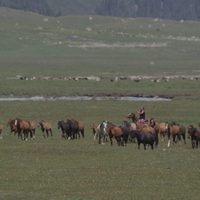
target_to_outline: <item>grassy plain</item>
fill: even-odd
[[[189,139],[186,145],[181,144],[167,148],[165,143],[161,143],[156,150],[137,150],[136,144],[130,144],[125,148],[117,147],[116,143],[112,148],[109,144],[102,146],[93,141],[90,126],[92,122],[99,122],[104,119],[120,124],[127,113],[136,111],[141,104],[145,106],[148,118],[154,117],[160,121],[173,121],[186,125],[199,123],[200,109],[199,81],[183,80],[176,80],[158,83],[143,81],[137,83],[130,81],[111,82],[110,79],[116,76],[135,75],[151,75],[155,76],[172,75],[198,75],[200,68],[199,54],[200,50],[199,27],[199,22],[176,22],[153,19],[126,19],[91,16],[76,16],[53,18],[5,9],[0,9],[0,95],[29,96],[41,95],[48,96],[79,95],[98,95],[102,94],[113,95],[159,95],[174,96],[173,100],[169,102],[136,102],[114,101],[80,101],[30,102],[0,102],[0,122],[5,125],[3,138],[0,142],[0,199],[32,199],[71,200],[130,199],[198,200],[200,195],[199,186],[199,150],[192,150]],[[41,131],[37,129],[37,136],[35,141],[22,142],[12,135],[6,125],[7,119],[17,117],[39,121],[43,119],[50,120],[54,126],[54,137],[46,140],[42,137]],[[60,134],[56,127],[56,121],[73,117],[85,123],[86,127],[86,138],[75,141],[65,141],[60,138]],[[30,77],[48,76],[57,77],[85,75],[96,75],[108,78],[100,82],[86,81],[63,81],[59,80],[51,81],[24,81],[12,79],[19,75]],[[127,44],[143,44],[147,46],[143,48],[135,47],[127,48]],[[149,48],[148,44],[165,44],[156,48]],[[102,43],[112,47],[101,48]],[[115,44],[123,46],[115,48]],[[90,45],[84,49],[82,45]]]

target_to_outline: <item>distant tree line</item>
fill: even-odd
[[[88,14],[94,14],[110,16],[129,17],[147,17],[160,18],[180,20],[180,19],[187,20],[200,20],[200,0],[90,0],[82,0],[81,3],[77,0],[61,0],[57,1],[49,0],[0,0],[0,6],[3,6],[18,9],[36,12],[45,15],[56,16],[61,15],[72,14],[76,13],[77,14],[81,13]],[[84,1],[85,6],[82,5]]]
[[[199,20],[200,18],[200,0],[103,0],[96,9],[96,13],[100,15],[116,16],[125,17],[149,17],[158,18],[173,19],[178,20],[182,19],[187,20]]]
[[[3,7],[7,7],[15,9],[19,9],[20,10],[36,12],[43,15],[55,15],[55,14],[51,8],[50,8],[48,4],[48,0],[0,0],[0,6]]]

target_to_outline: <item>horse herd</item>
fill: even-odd
[[[10,132],[13,133],[18,136],[21,140],[26,140],[26,142],[29,138],[31,139],[35,139],[35,135],[36,129],[38,126],[41,130],[44,138],[48,138],[49,136],[53,136],[52,127],[53,127],[51,122],[42,120],[37,123],[35,121],[31,121],[17,118],[15,119],[10,119],[7,124],[10,128]],[[81,134],[83,138],[84,136],[84,124],[72,118],[71,119],[67,119],[67,121],[62,120],[57,122],[57,128],[61,130],[61,134],[62,138],[69,139],[75,139],[80,138]],[[0,135],[4,126],[0,125]]]
[[[161,123],[157,121],[152,118],[148,121],[139,121],[134,113],[129,113],[126,117],[132,121],[123,121],[122,125],[116,125],[106,120],[103,121],[99,124],[93,123],[91,126],[94,137],[94,141],[98,139],[98,144],[104,144],[109,141],[112,147],[113,143],[114,138],[119,146],[126,146],[128,142],[134,142],[138,144],[138,150],[141,144],[143,144],[145,151],[148,145],[153,149],[158,146],[159,140],[164,141],[167,136],[167,146],[170,147],[171,143],[171,139],[174,144],[182,140],[183,140],[184,144],[186,143],[186,133],[188,133],[188,136],[191,140],[192,148],[198,148],[200,141],[200,125],[197,129],[193,125],[189,125],[187,128],[174,122],[169,123],[161,122]],[[37,126],[41,129],[44,138],[48,138],[49,136],[53,136],[52,128],[52,124],[50,122],[42,120],[37,123],[34,121],[25,120],[17,118],[13,119],[10,119],[7,124],[10,128],[11,133],[18,136],[22,140],[35,139],[35,134]],[[63,139],[73,140],[74,139],[84,138],[85,134],[84,128],[85,129],[84,123],[80,122],[73,118],[65,120],[61,120],[57,122],[57,127],[60,131]],[[3,127],[4,126],[0,125],[0,135],[1,135]]]
[[[127,118],[132,119],[132,122],[127,121],[123,121],[122,125],[119,126],[105,120],[101,123],[99,125],[93,124],[92,127],[95,141],[98,136],[98,144],[103,144],[110,139],[111,146],[113,143],[112,139],[115,138],[118,145],[126,146],[128,142],[137,142],[138,146],[138,150],[140,148],[140,144],[144,144],[144,148],[146,151],[147,145],[154,149],[154,144],[157,148],[160,138],[163,142],[167,136],[168,141],[167,142],[167,146],[170,147],[171,143],[171,138],[174,144],[183,140],[184,144],[186,144],[186,133],[188,133],[188,136],[191,140],[192,148],[198,148],[200,141],[200,124],[198,128],[196,128],[192,125],[190,125],[186,128],[185,126],[178,124],[174,122],[166,123],[168,122],[159,122],[151,118],[148,122],[148,120],[144,121],[138,120],[134,113],[127,114]]]

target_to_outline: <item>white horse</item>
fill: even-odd
[[[96,129],[96,133],[94,135],[94,140],[98,139],[96,138],[98,137],[99,144],[106,144],[104,143],[108,140],[107,125],[107,121],[105,120],[103,121],[98,125]]]

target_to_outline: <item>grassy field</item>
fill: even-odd
[[[105,145],[99,145],[93,139],[90,126],[93,122],[98,123],[105,119],[117,124],[121,124],[127,113],[136,112],[141,105],[145,106],[147,118],[153,117],[162,122],[175,121],[186,126],[193,123],[196,127],[200,121],[199,80],[173,80],[166,82],[155,83],[147,80],[138,82],[126,81],[111,82],[110,80],[116,76],[139,75],[157,76],[172,75],[199,75],[200,67],[199,55],[200,49],[199,22],[176,22],[153,19],[127,19],[91,16],[72,16],[56,18],[49,18],[30,13],[16,11],[0,8],[0,96],[36,96],[101,95],[141,95],[145,96],[154,95],[174,97],[172,101],[166,102],[89,101],[21,102],[0,102],[0,123],[4,124],[3,138],[0,142],[0,199],[15,200],[29,199],[68,200],[132,199],[187,200],[198,200],[200,195],[199,184],[199,150],[192,150],[189,138],[186,144],[173,145],[168,149],[166,142],[160,144],[156,150],[138,150],[136,144],[129,144],[126,148],[117,147],[116,142],[112,148],[109,143]],[[41,131],[37,129],[35,140],[24,142],[19,140],[11,134],[6,124],[8,119],[17,117],[38,121],[42,119],[51,121],[53,125],[53,138],[43,139]],[[58,120],[65,119],[73,117],[85,123],[86,129],[86,138],[74,141],[66,141],[62,140],[56,125]],[[45,80],[24,81],[15,79],[17,75],[32,77],[49,76],[54,77],[96,75],[106,78],[99,82],[89,81],[79,81]],[[151,47],[155,44],[161,47]]]
[[[153,151],[149,149],[145,152],[142,147],[139,151],[136,144],[128,144],[127,148],[121,147],[117,147],[116,142],[112,148],[109,143],[103,146],[97,144],[97,141],[93,141],[90,125],[93,122],[99,122],[103,119],[107,119],[115,123],[120,124],[125,118],[124,116],[131,111],[135,111],[141,104],[141,102],[121,102],[111,101],[97,102],[93,101],[89,102],[58,102],[35,102],[1,103],[1,119],[9,119],[9,117],[20,117],[37,120],[44,119],[50,120],[54,124],[53,133],[53,138],[44,139],[39,128],[36,133],[36,140],[25,142],[20,141],[9,132],[8,128],[4,129],[3,138],[0,142],[0,156],[1,160],[0,177],[0,199],[57,199],[61,200],[68,199],[155,199],[198,199],[199,193],[198,181],[199,165],[199,150],[192,150],[190,142],[187,138],[187,145],[181,144],[167,148],[166,142],[160,143],[158,148]],[[199,110],[200,104],[196,101],[192,102],[191,101],[177,101],[157,103],[144,103],[148,117],[154,116],[161,121],[174,120],[182,124],[187,125],[191,123],[198,123]],[[75,141],[66,141],[60,138],[60,134],[55,125],[59,119],[65,119],[72,116],[85,123],[86,127],[86,138]]]

